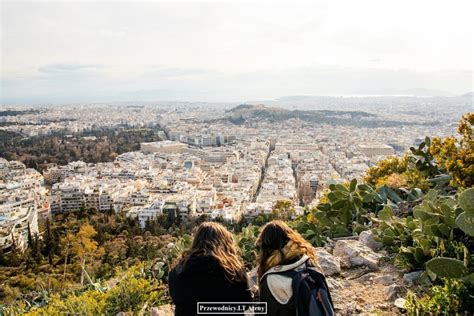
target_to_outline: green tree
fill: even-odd
[[[293,203],[289,200],[278,200],[275,204],[272,210],[272,215],[273,219],[288,220],[294,215],[294,207]]]

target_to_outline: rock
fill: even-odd
[[[337,258],[332,255],[323,248],[316,248],[315,251],[317,262],[322,269],[324,271],[322,271],[325,276],[330,276],[335,274],[339,274],[341,271],[341,267],[339,262]]]
[[[151,315],[154,316],[173,316],[174,314],[174,310],[172,305],[168,304],[166,305],[159,306],[157,307],[153,307],[151,310]]]
[[[366,283],[372,282],[374,279],[376,275],[375,273],[368,273],[366,274],[365,274],[358,278],[359,282]]]
[[[422,271],[414,271],[416,272],[412,272],[404,274],[403,277],[404,282],[407,283],[408,286],[413,286],[422,274]]]
[[[397,295],[401,292],[401,288],[400,286],[396,284],[393,284],[388,287],[386,292],[387,296],[387,300],[390,301],[394,301],[397,297]]]
[[[348,311],[352,311],[356,309],[357,307],[357,303],[354,301],[350,301],[352,302],[348,302],[345,307],[347,310]]]
[[[406,301],[404,298],[397,298],[394,303],[395,306],[400,309],[405,309],[405,305]]]
[[[366,301],[364,297],[359,296],[359,297],[356,298],[356,301],[359,303],[365,303]]]
[[[347,280],[341,280],[340,283],[343,287],[349,287],[351,286],[351,282]]]
[[[359,241],[364,244],[370,248],[375,251],[379,250],[382,248],[383,244],[380,242],[375,241],[374,236],[374,234],[369,230],[365,231],[364,231],[359,234]]]
[[[339,282],[336,279],[329,277],[327,278],[326,279],[327,283],[330,291],[338,290],[343,288],[344,286]]]
[[[380,276],[379,276],[374,279],[374,283],[378,283],[384,285],[390,285],[394,283],[394,279],[393,276],[389,275],[382,275]]]
[[[377,308],[383,310],[387,309],[388,307],[388,305],[384,303],[381,303],[377,305]]]
[[[333,252],[334,255],[341,258],[341,263],[345,266],[349,268],[355,266],[367,266],[372,269],[377,269],[379,260],[382,256],[372,251],[373,250],[359,241],[355,240],[338,240]]]

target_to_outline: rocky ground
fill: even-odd
[[[417,272],[404,274],[390,263],[390,259],[385,251],[381,249],[381,245],[374,241],[370,232],[365,232],[360,235],[358,240],[354,239],[346,239],[338,240],[323,248],[316,248],[319,264],[327,278],[328,283],[335,306],[336,315],[394,315],[401,314],[402,310],[398,306],[403,306],[403,297],[406,291],[406,287],[411,285],[421,273]],[[153,310],[153,316],[168,316],[173,314],[171,305],[165,305]]]
[[[407,274],[404,281],[404,274],[392,264],[390,259],[385,251],[381,249],[381,244],[375,242],[370,232],[363,232],[358,240],[346,239],[336,241],[324,248],[317,248],[319,263],[327,278],[335,306],[336,314],[341,315],[390,315],[401,314],[401,309],[395,305],[403,306],[403,297],[405,293],[405,287],[415,279],[419,274]]]

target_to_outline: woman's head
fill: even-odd
[[[194,238],[191,248],[184,252],[178,263],[181,269],[185,269],[187,261],[193,256],[212,256],[219,264],[223,270],[227,278],[231,281],[238,281],[246,278],[244,264],[241,258],[239,250],[235,244],[232,234],[221,224],[213,222],[205,222],[198,226],[198,227],[194,234]]]
[[[277,220],[268,223],[264,226],[257,240],[257,249],[259,253],[257,261],[258,265],[258,279],[260,280],[264,273],[271,268],[282,263],[282,262],[306,255],[309,257],[313,264],[316,264],[316,260],[313,247],[299,234],[282,221]]]

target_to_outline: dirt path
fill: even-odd
[[[376,271],[373,271],[362,268],[343,270],[340,276],[330,277],[327,278],[331,291],[337,315],[366,315],[370,314],[381,315],[393,315],[400,314],[399,308],[395,307],[393,302],[401,292],[400,275],[396,268],[391,265],[387,264]]]

